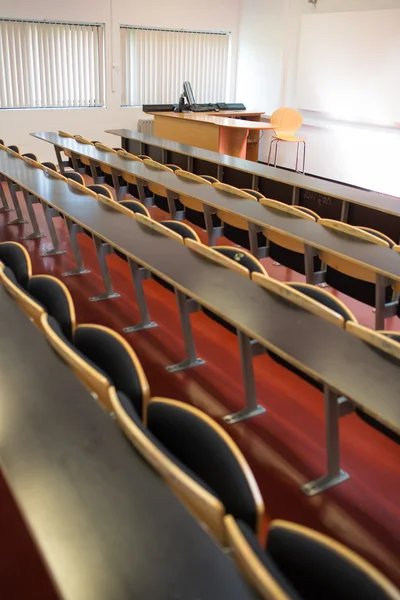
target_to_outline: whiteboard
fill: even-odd
[[[299,109],[320,112],[335,118],[359,122],[389,125],[400,124],[400,9],[386,10],[362,11],[306,15],[302,18],[297,71],[296,102]]]

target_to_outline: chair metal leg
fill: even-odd
[[[115,298],[120,297],[120,294],[115,292],[112,283],[111,277],[106,259],[107,254],[113,251],[107,243],[105,243],[97,237],[93,237],[94,242],[101,272],[105,289],[105,292],[97,296],[91,297],[89,299],[90,302],[95,302]]]
[[[119,177],[118,173],[114,170],[112,170],[112,175],[113,185],[116,195],[117,201],[121,201],[123,196],[120,184],[119,183]]]
[[[208,238],[208,245],[213,247],[216,243],[216,239],[222,235],[223,235],[223,227],[215,227],[212,219],[213,211],[211,206],[203,204],[203,208],[206,230]]]
[[[267,163],[269,166],[270,164],[270,160],[272,151],[272,147],[274,140],[275,139],[271,139],[270,143],[268,156]]]
[[[348,479],[349,475],[340,468],[340,451],[339,428],[339,419],[353,410],[352,404],[345,397],[340,396],[325,384],[324,389],[325,417],[326,437],[327,469],[327,474],[322,477],[301,486],[301,491],[308,496],[313,496],[326,490]]]
[[[279,139],[275,140],[275,150],[274,167],[278,166],[277,165],[278,149]]]
[[[0,181],[0,198],[2,202],[2,205],[0,209],[0,213],[2,213],[7,212],[12,210],[9,206],[6,195],[5,194],[3,186]]]
[[[306,155],[306,143],[307,142],[303,141],[303,167],[302,171],[303,175],[305,173]]]
[[[24,219],[16,192],[18,188],[14,183],[7,180],[7,182],[13,204],[16,212],[17,218],[14,219],[6,223],[8,225],[25,224],[29,222]]]
[[[129,333],[157,327],[159,325],[150,319],[150,316],[142,283],[144,279],[148,278],[149,274],[147,270],[128,258],[128,262],[135,291],[136,299],[139,308],[140,316],[140,321],[136,325],[123,328],[123,333]]]
[[[299,188],[297,187],[293,187],[292,194],[292,205],[297,206],[299,203]]]
[[[305,250],[304,258],[305,262],[305,267],[306,283],[312,284],[314,280],[314,250],[312,247],[305,244],[304,246]]]
[[[233,424],[253,417],[266,412],[265,408],[257,403],[255,382],[254,378],[253,361],[252,363],[253,353],[252,342],[250,338],[242,332],[238,330],[237,332],[244,385],[245,391],[246,407],[238,412],[223,417],[224,422],[228,424]]]
[[[169,190],[167,190],[167,195],[168,209],[172,220],[175,220],[177,217],[177,213],[175,201],[176,195],[176,193]]]
[[[57,215],[56,211],[43,202],[42,205],[46,222],[48,227],[49,233],[53,244],[53,248],[39,254],[44,257],[61,254],[65,254],[65,251],[60,249],[60,245],[59,241],[53,222],[53,216]]]
[[[21,237],[21,239],[34,239],[46,237],[40,231],[32,203],[32,197],[24,188],[23,193],[26,204],[27,209],[29,216],[33,229],[32,233],[25,236]]]
[[[145,193],[145,189],[144,189],[147,184],[148,183],[144,180],[137,178],[136,179],[136,184],[138,189],[139,201],[147,207],[152,206],[154,205],[153,198],[147,198]]]
[[[343,200],[342,202],[341,211],[341,215],[340,220],[345,223],[347,223],[348,218],[349,206],[349,202]]]
[[[262,257],[260,252],[261,248],[259,248],[258,243],[258,235],[257,237],[258,232],[261,228],[257,226],[257,225],[249,221],[248,226],[249,240],[250,250],[253,255],[258,259]]]
[[[297,142],[296,160],[295,171],[298,172],[298,168],[299,154],[300,142]]]
[[[224,172],[223,165],[218,165],[217,168],[217,179],[221,182],[223,182],[224,174]]]
[[[166,368],[168,372],[172,373],[195,367],[206,363],[203,359],[197,357],[190,319],[190,306],[187,298],[184,293],[178,290],[175,290],[182,330],[185,346],[187,358],[179,363],[169,366]]]
[[[65,217],[65,219],[69,235],[71,245],[74,257],[77,267],[70,271],[62,273],[64,277],[77,275],[90,273],[90,270],[84,267],[83,259],[81,253],[77,239],[77,233],[82,230],[78,225],[69,219],[70,218]]]
[[[386,286],[387,286],[394,282],[388,280],[384,275],[377,274],[376,278],[375,293],[375,330],[383,330],[385,327],[385,323],[386,311],[385,300],[386,290]]]
[[[55,151],[58,164],[61,175],[65,173],[64,162],[62,159],[60,147],[56,146],[54,146]]]
[[[73,168],[76,172],[80,172],[80,170],[78,156],[76,153],[72,152],[71,153],[71,160],[73,167]]]

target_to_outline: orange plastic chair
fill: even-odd
[[[295,135],[300,128],[303,122],[302,116],[297,110],[290,108],[280,108],[273,113],[270,119],[270,121],[275,133],[272,138],[270,145],[268,159],[268,164],[270,164],[270,159],[272,151],[273,145],[275,146],[274,167],[277,163],[278,145],[281,142],[288,142],[297,143],[296,166],[296,172],[298,172],[299,152],[300,144],[303,144],[303,157],[302,172],[305,173],[306,147],[306,140]]]

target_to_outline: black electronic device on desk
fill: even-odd
[[[241,103],[217,103],[216,106],[217,106],[219,110],[230,110],[235,111],[242,110],[246,110],[245,104]]]
[[[221,110],[233,111],[246,110],[245,104],[239,103],[212,103],[196,104],[195,98],[192,87],[190,82],[186,81],[183,84],[183,92],[179,100],[179,104],[173,110],[176,112],[193,112],[197,113],[206,112],[218,112]]]
[[[194,104],[190,106],[190,110],[193,112],[213,112],[211,111],[219,112],[220,109],[219,109],[217,104]]]
[[[171,104],[155,104],[153,105],[147,104],[142,106],[142,110],[146,113],[151,112],[173,112],[175,109],[177,105]]]

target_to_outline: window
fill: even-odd
[[[182,90],[183,81],[191,81],[195,97],[197,103],[225,101],[228,81],[229,59],[229,32],[204,32],[139,28],[124,26],[121,30],[122,56],[122,106],[137,106],[149,103],[177,103]]]
[[[53,108],[76,107],[96,107],[104,105],[104,90],[103,25],[86,25],[70,23],[58,23],[31,21],[0,20],[0,108]]]

